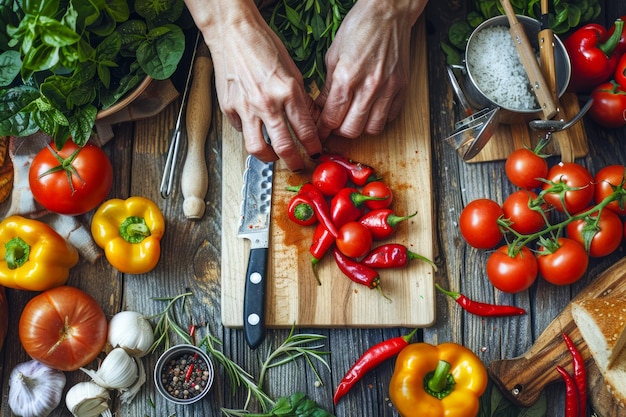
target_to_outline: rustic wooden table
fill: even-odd
[[[115,138],[104,147],[116,167],[112,197],[125,198],[132,195],[143,195],[158,203],[168,221],[159,265],[153,272],[140,276],[125,276],[114,271],[103,258],[92,264],[82,260],[73,270],[69,282],[94,296],[109,316],[121,310],[135,310],[149,316],[160,312],[164,306],[152,298],[174,296],[188,291],[193,293],[188,305],[200,337],[208,331],[223,341],[223,352],[253,375],[258,375],[259,362],[272,346],[282,342],[289,330],[270,330],[263,345],[254,352],[245,343],[242,330],[223,327],[220,318],[221,185],[222,172],[220,131],[223,120],[217,113],[210,131],[205,152],[209,168],[209,183],[206,212],[201,220],[186,220],[183,215],[181,190],[176,186],[169,200],[160,198],[159,185],[169,140],[179,108],[178,100],[153,119],[115,125]],[[503,161],[465,164],[453,149],[443,141],[461,115],[453,101],[440,45],[452,21],[464,18],[468,2],[453,0],[430,1],[426,11],[433,164],[432,176],[436,219],[436,260],[439,270],[435,280],[448,288],[459,289],[475,298],[519,305],[531,312],[527,316],[511,319],[486,319],[466,314],[450,299],[438,294],[435,325],[420,331],[415,339],[431,343],[450,341],[461,343],[476,352],[486,365],[497,359],[516,357],[527,351],[541,332],[574,296],[596,275],[624,256],[624,246],[607,258],[593,261],[586,276],[574,285],[566,287],[551,286],[539,280],[526,292],[516,295],[497,293],[485,278],[486,252],[470,249],[460,237],[457,222],[462,207],[474,198],[487,197],[500,201],[514,189],[505,178]],[[265,391],[274,398],[301,390],[337,416],[392,416],[397,414],[389,399],[388,386],[394,363],[389,361],[370,373],[334,408],[332,399],[334,387],[357,357],[370,346],[385,339],[406,334],[408,329],[298,329],[325,335],[330,371],[318,365],[323,385],[315,385],[315,376],[303,361],[272,369],[266,377]],[[220,416],[220,407],[241,408],[245,402],[245,390],[239,389],[233,394],[222,368],[218,367],[218,375],[208,398],[192,406],[174,406],[159,396],[150,378],[134,402],[127,406],[111,405],[118,416]],[[604,130],[589,119],[584,120],[589,142],[589,154],[577,161],[594,171],[608,164],[626,164],[626,130]],[[34,294],[9,289],[10,327],[0,363],[1,398],[0,415],[11,416],[7,402],[9,373],[16,364],[29,360],[18,339],[17,325],[22,308]],[[548,387],[548,416],[563,416],[564,393],[561,383]],[[599,23],[611,23],[616,16],[626,15],[626,3],[603,0]],[[79,372],[70,372],[66,389],[87,376]],[[149,373],[154,367],[158,355],[150,355],[143,360]],[[65,416],[70,413],[61,405],[52,415]]]

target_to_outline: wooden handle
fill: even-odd
[[[571,357],[562,337],[563,332],[567,333],[580,351],[587,363],[593,359],[571,315],[571,302],[548,326],[535,342],[529,351],[520,357],[511,359],[494,361],[489,365],[489,372],[494,381],[511,400],[523,406],[529,406],[536,402],[543,389],[549,384],[557,381],[561,378],[555,369],[556,365],[560,365],[571,371]],[[626,256],[594,279],[573,301],[606,296],[622,296],[626,294]]]
[[[551,94],[540,68],[523,26],[518,20],[509,0],[500,0],[505,11],[510,27],[510,32],[520,57],[521,61],[528,76],[532,89],[536,96],[545,118],[550,119],[554,117],[557,112],[557,107]]]
[[[186,114],[187,153],[181,176],[181,188],[184,199],[183,210],[185,217],[191,219],[198,219],[202,217],[206,208],[205,198],[208,187],[208,170],[205,158],[205,144],[211,122],[212,112],[212,99],[211,84],[213,68],[212,61],[208,53],[199,53],[193,64],[193,80],[190,88]],[[206,44],[202,44],[199,48],[206,48]]]

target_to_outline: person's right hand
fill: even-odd
[[[220,106],[234,127],[243,133],[246,148],[249,153],[267,162],[280,158],[284,160],[288,168],[294,171],[301,169],[305,166],[299,150],[291,135],[290,127],[308,155],[313,156],[322,152],[322,146],[318,136],[315,119],[316,106],[305,90],[301,74],[281,41],[266,23],[252,1],[244,0],[186,0],[187,5],[203,35],[213,58],[217,96]],[[272,144],[264,142],[262,130],[264,125]]]

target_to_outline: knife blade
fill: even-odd
[[[268,269],[269,240],[274,163],[265,163],[250,154],[246,160],[246,166],[244,172],[244,183],[242,191],[242,197],[241,216],[238,231],[238,238],[248,238],[251,242],[244,291],[243,325],[245,338],[249,346],[254,349],[261,344],[265,336],[265,314],[266,286]]]

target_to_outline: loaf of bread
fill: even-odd
[[[626,342],[626,298],[619,297],[604,297],[606,298],[589,299],[572,303],[572,316],[595,361],[598,368],[602,374],[609,390],[619,405],[624,408],[626,401],[626,349],[624,349]]]

